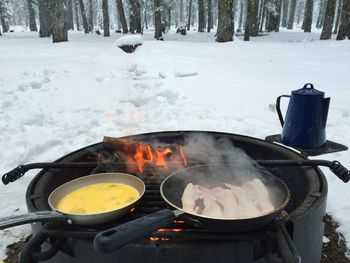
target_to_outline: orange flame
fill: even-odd
[[[136,162],[138,172],[143,173],[144,169],[144,166],[148,164],[165,169],[169,169],[169,165],[180,164],[183,166],[187,166],[187,161],[180,145],[175,149],[170,148],[172,147],[167,147],[163,149],[155,149],[155,147],[151,147],[150,145],[140,144],[135,147],[135,152],[133,158]],[[173,159],[172,156],[175,153],[174,150],[177,150],[177,154]]]

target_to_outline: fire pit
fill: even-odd
[[[108,254],[96,252],[93,247],[93,238],[98,232],[160,210],[167,206],[160,196],[159,189],[160,184],[165,177],[178,169],[198,164],[197,159],[187,152],[182,147],[189,136],[211,136],[232,142],[234,146],[243,149],[252,159],[267,160],[302,160],[306,158],[290,149],[255,138],[226,133],[186,131],[151,133],[131,136],[116,140],[109,139],[73,152],[61,158],[56,162],[101,162],[97,167],[44,169],[34,178],[27,189],[26,198],[28,210],[32,212],[50,209],[47,200],[50,193],[59,186],[68,181],[97,172],[123,172],[132,173],[141,178],[146,184],[146,192],[138,208],[126,217],[107,224],[88,226],[46,223],[37,223],[32,225],[34,236],[22,251],[20,261],[25,262],[43,261],[48,262],[113,262],[117,261],[128,262],[234,262],[254,263],[273,262],[298,262],[298,254],[303,262],[312,263],[320,262],[327,192],[327,183],[323,174],[318,168],[304,167],[266,167],[270,172],[285,182],[291,193],[291,199],[285,210],[278,219],[287,227],[281,230],[275,221],[254,231],[235,233],[223,233],[197,227],[193,223],[179,219],[149,236]],[[103,165],[107,161],[113,161],[113,165]]]

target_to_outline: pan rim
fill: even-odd
[[[284,189],[286,194],[284,199],[282,203],[280,203],[278,207],[277,207],[273,210],[267,213],[262,214],[256,217],[240,218],[224,218],[214,217],[203,215],[201,215],[185,211],[184,209],[177,206],[167,199],[163,192],[163,187],[167,180],[172,177],[181,172],[195,168],[208,166],[223,165],[223,164],[216,163],[216,164],[195,165],[181,170],[182,171],[177,171],[171,174],[162,181],[160,188],[160,193],[162,197],[169,205],[177,210],[182,211],[183,213],[191,215],[196,217],[215,220],[228,221],[252,220],[258,219],[267,216],[271,215],[279,211],[282,212],[283,210],[287,205],[290,200],[291,194],[287,185],[279,178],[274,175],[268,175],[270,176],[277,180]]]
[[[100,173],[92,174],[74,179],[67,182],[54,189],[50,194],[48,198],[48,203],[52,210],[59,212],[68,216],[92,216],[106,214],[120,210],[128,207],[138,203],[140,201],[144,194],[146,190],[146,186],[144,182],[141,179],[134,175],[126,173],[121,173],[117,172],[113,173],[110,172],[106,173]],[[85,179],[87,180],[90,177],[95,177],[100,176],[103,175],[120,175],[128,177],[134,179],[136,179],[136,181],[140,182],[142,186],[142,192],[138,198],[132,202],[122,207],[120,207],[116,209],[103,211],[104,212],[92,213],[68,213],[56,208],[52,203],[51,200],[52,195],[57,191],[58,191],[62,188],[71,183]],[[137,190],[135,187],[128,185],[132,187]]]

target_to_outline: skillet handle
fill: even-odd
[[[142,238],[146,237],[154,232],[159,229],[173,222],[176,217],[176,212],[168,209],[164,209],[157,212],[135,220],[104,231],[100,232],[95,236],[94,241],[94,246],[95,250],[105,253],[114,251],[132,242]]]
[[[60,213],[53,211],[39,211],[39,212],[23,214],[19,215],[4,217],[0,218],[0,230],[1,230],[15,226],[21,225],[29,223],[46,221],[55,222],[63,222],[68,220],[67,216],[61,213]]]

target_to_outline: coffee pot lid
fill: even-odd
[[[322,97],[326,94],[323,92],[318,90],[313,87],[313,84],[309,83],[306,83],[303,87],[303,88],[296,90],[292,91],[292,95],[303,95],[318,96],[322,96]]]

